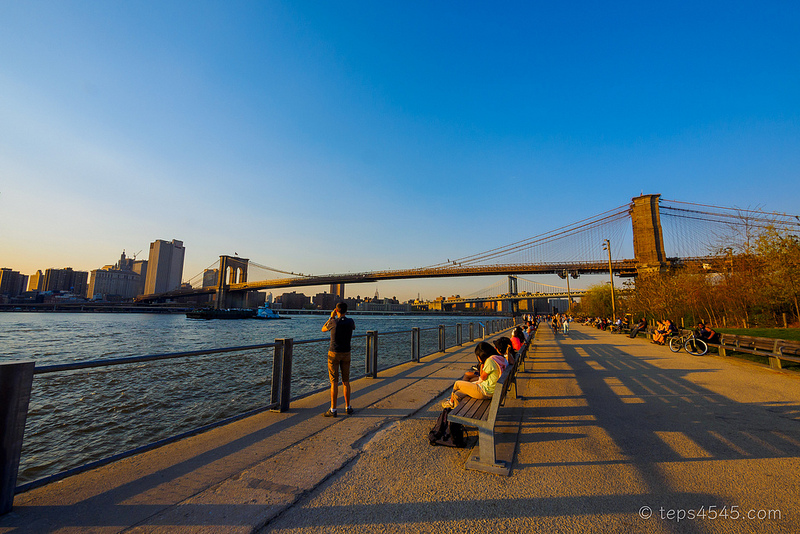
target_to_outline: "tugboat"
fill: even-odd
[[[256,315],[256,311],[252,309],[224,309],[202,308],[204,309],[194,310],[186,313],[187,318],[206,319],[242,319],[251,318]]]
[[[254,318],[259,319],[267,320],[282,319],[288,319],[289,317],[280,316],[279,314],[265,304],[265,305],[259,307],[256,312]]]

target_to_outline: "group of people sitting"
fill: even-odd
[[[443,408],[453,408],[465,398],[490,399],[494,393],[495,387],[503,372],[509,365],[513,365],[522,346],[527,340],[525,331],[519,326],[513,330],[511,337],[500,337],[491,344],[487,342],[479,342],[475,349],[475,354],[478,364],[464,374],[461,380],[455,382],[450,398],[442,403]]]
[[[679,335],[679,329],[670,319],[662,321],[658,321],[655,328],[652,333],[652,342],[661,345],[665,345],[669,337],[675,335]],[[719,334],[702,321],[699,321],[695,333],[696,337],[710,343],[719,343]]]
[[[652,342],[659,345],[665,345],[669,336],[678,334],[678,330],[674,323],[668,319],[663,321],[658,321],[655,329],[652,334]]]

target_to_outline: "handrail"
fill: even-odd
[[[42,374],[88,368],[92,368],[170,359],[220,353],[253,350],[276,347],[277,343],[269,343],[249,346],[233,347],[192,351],[148,355],[131,357],[127,357],[105,360],[93,360],[82,362],[78,362],[67,364],[59,364],[35,367],[34,374]]]

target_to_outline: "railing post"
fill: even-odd
[[[365,369],[365,376],[369,378],[377,378],[378,341],[377,331],[368,331],[366,335],[366,346]]]
[[[412,327],[411,338],[411,360],[418,363],[420,360],[420,327]]]
[[[276,344],[274,351],[272,383],[271,405],[277,405],[277,408],[272,408],[271,411],[276,412],[287,412],[290,406],[293,345],[293,338],[285,338],[283,339],[275,339]]]
[[[462,340],[462,327],[461,323],[457,323],[456,328],[456,343],[459,347],[463,345]]]
[[[372,378],[378,378],[378,334],[377,330],[372,332],[373,337],[372,348]]]
[[[0,363],[0,516],[12,510],[25,427],[33,380],[34,362]]]
[[[445,352],[446,349],[445,344],[446,346],[445,337],[445,326],[443,325],[439,325],[438,330],[439,352]]]
[[[474,335],[474,325],[471,321],[468,325],[469,333],[469,341],[472,342],[473,342],[475,338]]]
[[[776,339],[773,346],[773,351],[774,356],[769,358],[770,366],[776,369],[781,369],[782,365],[780,357],[782,355],[780,347],[779,348],[780,340]]]

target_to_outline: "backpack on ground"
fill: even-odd
[[[450,423],[446,417],[452,408],[444,408],[438,417],[435,424],[429,433],[428,439],[431,445],[440,445],[460,448],[465,446],[467,440],[463,425],[456,423]]]

